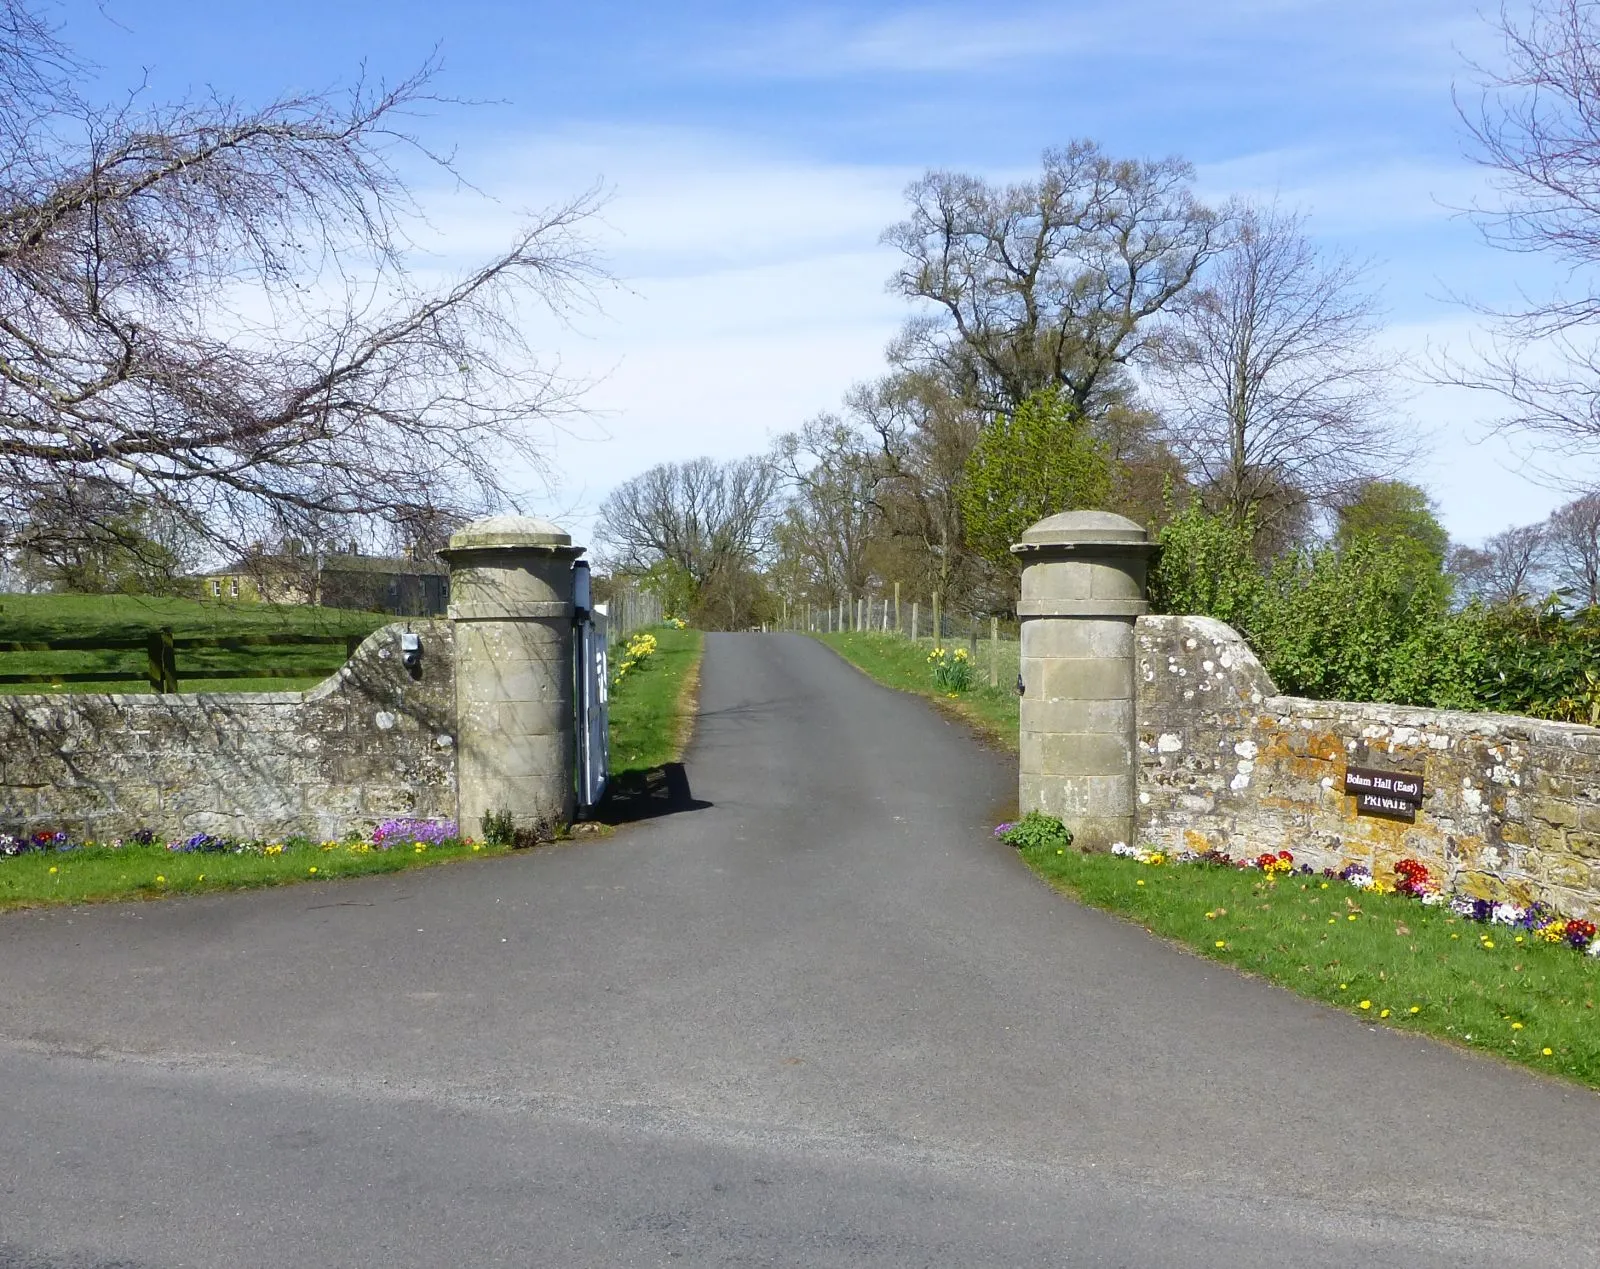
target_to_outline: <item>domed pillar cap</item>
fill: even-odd
[[[571,536],[551,521],[540,516],[494,515],[473,521],[452,535],[447,548],[440,553],[443,558],[452,562],[471,553],[487,551],[534,551],[559,557],[576,558],[584,553],[584,547],[573,547]]]
[[[1043,557],[1072,555],[1088,550],[1098,553],[1125,551],[1149,553],[1156,549],[1142,526],[1124,516],[1102,511],[1066,511],[1043,519],[1027,529],[1009,550],[1026,561]]]

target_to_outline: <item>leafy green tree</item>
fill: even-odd
[[[1389,544],[1410,546],[1420,554],[1442,565],[1449,548],[1448,534],[1438,519],[1427,493],[1418,486],[1403,481],[1374,479],[1362,483],[1349,498],[1336,507],[1335,544],[1342,548],[1361,537],[1375,538]]]
[[[1098,507],[1111,493],[1111,462],[1082,412],[1061,392],[1050,388],[1025,399],[1013,413],[995,413],[986,426],[966,466],[959,498],[968,542],[975,552],[1003,568],[1015,567],[1009,548],[1035,521],[1062,511]]]
[[[1255,557],[1256,524],[1248,517],[1241,522],[1225,514],[1209,514],[1197,498],[1172,517],[1156,537],[1162,551],[1149,580],[1153,610],[1163,613],[1212,616],[1233,626],[1249,639],[1267,584]]]

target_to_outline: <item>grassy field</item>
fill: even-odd
[[[1014,689],[1019,667],[1019,645],[1014,641],[999,643],[998,685],[989,686],[989,643],[980,639],[976,662],[976,684],[972,689],[953,698],[936,688],[927,658],[934,645],[930,638],[913,641],[891,634],[847,632],[815,636],[879,683],[929,698],[948,711],[960,715],[993,740],[1014,750],[1017,745],[1020,706]]]
[[[1600,957],[1587,956],[1509,927],[1475,923],[1399,895],[1362,891],[1337,880],[1291,875],[1271,881],[1258,871],[1188,865],[1149,866],[1112,855],[1032,847],[1021,852],[1032,868],[1063,892],[1092,906],[1117,912],[1208,957],[1339,1008],[1371,1024],[1420,1033],[1600,1088]]]
[[[87,637],[138,638],[168,626],[176,637],[272,634],[363,635],[393,619],[385,615],[311,606],[281,606],[122,595],[0,595],[0,642],[28,642]],[[234,652],[217,649],[186,650],[178,652],[179,675],[208,668],[225,669],[310,666],[316,673],[285,678],[239,679],[179,678],[183,692],[214,691],[300,690],[314,685],[342,665],[347,655],[342,643],[296,647],[260,647]],[[0,652],[0,673],[57,674],[125,670],[144,671],[147,656],[141,649],[97,652]],[[61,691],[149,692],[147,682],[113,680],[64,684],[0,684],[0,693],[43,693]]]
[[[701,631],[664,626],[651,629],[658,647],[648,660],[631,671],[623,682],[612,690],[609,701],[611,766],[613,779],[621,783],[680,758],[689,737],[703,641]],[[621,659],[620,649],[611,651],[613,666]]]

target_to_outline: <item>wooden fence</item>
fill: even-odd
[[[175,636],[170,628],[161,628],[145,636],[117,638],[91,637],[33,641],[0,642],[0,653],[145,651],[146,668],[120,670],[106,669],[54,672],[0,673],[0,684],[63,684],[74,683],[147,682],[154,693],[177,693],[181,679],[221,680],[324,677],[331,672],[327,665],[275,664],[251,667],[201,667],[180,672],[176,654],[203,648],[244,653],[256,648],[342,644],[347,660],[366,637],[362,634],[340,635],[287,633],[222,636]]]

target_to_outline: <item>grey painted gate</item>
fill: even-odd
[[[607,616],[593,610],[589,565],[582,560],[574,564],[574,638],[576,730],[575,760],[579,814],[593,809],[603,799],[609,774],[609,720],[608,713]]]

